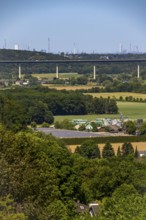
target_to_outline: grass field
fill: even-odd
[[[99,97],[97,98],[101,97],[105,98],[109,97],[118,99],[122,96],[124,100],[126,96],[127,97],[131,96],[135,98],[139,98],[146,99],[146,94],[137,93],[125,92],[115,92],[111,93],[85,93],[91,95],[94,97]]]
[[[146,149],[146,142],[136,142],[132,143],[132,144],[135,150],[136,145],[138,150],[139,151],[145,151]],[[123,143],[113,143],[112,146],[114,149],[115,153],[117,153],[117,150],[119,146],[121,147]],[[69,145],[68,148],[71,152],[74,152],[77,146],[78,145]],[[99,148],[100,148],[100,152],[102,152],[102,151],[104,144],[98,144]]]
[[[146,120],[146,103],[127,102],[126,102],[117,102],[118,107],[119,109],[119,113],[120,113],[124,114],[122,115],[129,118],[130,119],[136,119],[141,118],[145,120]],[[61,121],[67,118],[68,119],[70,120],[75,119],[85,119],[90,120],[88,121],[95,120],[97,118],[120,118],[120,114],[102,114],[100,115],[80,115],[62,116],[55,116],[55,121]]]

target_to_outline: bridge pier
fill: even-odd
[[[140,76],[140,68],[138,64],[137,69],[137,77],[139,80]]]
[[[96,80],[96,66],[94,64],[93,69],[93,79]]]
[[[56,77],[58,80],[59,76],[58,65],[56,65]]]
[[[21,79],[22,78],[21,69],[21,64],[19,64],[19,74],[18,78]]]

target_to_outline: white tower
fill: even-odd
[[[15,44],[14,46],[14,50],[19,50],[19,48],[18,44]]]

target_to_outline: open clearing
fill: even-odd
[[[132,144],[135,150],[136,145],[137,147],[138,151],[146,151],[146,142],[133,142]],[[114,149],[115,153],[117,153],[117,150],[119,146],[121,147],[123,143],[113,143],[112,146]],[[80,146],[78,145],[68,145],[68,149],[73,153],[75,150],[77,146]],[[100,152],[102,152],[102,151],[104,144],[98,144],[99,148],[100,148]]]

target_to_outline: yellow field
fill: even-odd
[[[146,94],[137,93],[125,92],[115,92],[111,93],[85,93],[91,95],[94,97],[99,97],[103,96],[101,97],[105,98],[109,97],[119,99],[120,96],[124,97],[122,98],[125,99],[125,97],[132,96],[135,98],[139,98],[146,99]]]
[[[54,88],[58,90],[71,90],[75,91],[76,90],[86,89],[90,89],[94,86],[92,85],[82,85],[84,86],[80,85],[75,86],[61,85],[47,84],[43,84],[43,86],[45,86],[49,88]]]
[[[42,78],[40,79],[45,78],[51,79],[55,77],[56,77],[56,73],[43,73],[41,74],[35,73],[30,75],[32,75],[32,76],[37,78],[39,79]],[[67,78],[74,77],[83,76],[78,74],[78,73],[60,73],[59,76],[59,78]]]
[[[138,151],[142,151],[146,150],[146,142],[133,142],[132,144],[134,148],[137,146]],[[121,147],[123,143],[112,143],[112,145],[114,149],[115,153],[117,153],[117,150],[119,146]],[[78,145],[68,145],[68,149],[73,153],[75,150],[77,146],[80,146]],[[104,144],[98,144],[99,148],[100,148],[100,152],[102,152],[102,151]]]

